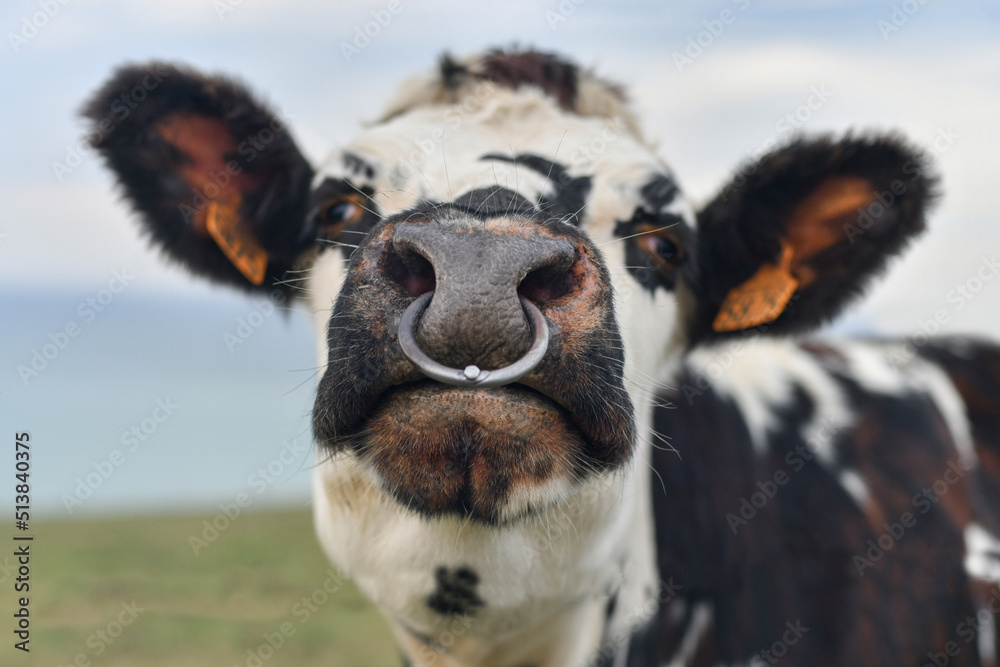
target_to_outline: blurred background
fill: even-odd
[[[209,519],[243,493],[254,510],[307,508],[312,451],[308,417],[317,370],[311,328],[303,311],[271,312],[261,302],[191,279],[148,247],[94,152],[82,144],[81,104],[121,63],[163,58],[237,76],[281,110],[305,153],[317,162],[375,117],[401,78],[435,64],[439,55],[514,43],[559,52],[625,85],[646,128],[694,201],[705,202],[743,161],[798,132],[899,131],[934,158],[946,194],[931,218],[931,230],[830,333],[912,336],[943,310],[944,332],[993,335],[1000,331],[1000,277],[995,275],[1000,242],[996,197],[1000,163],[1000,6],[993,2],[718,0],[695,2],[556,0],[473,3],[450,0],[316,3],[302,0],[161,0],[137,3],[77,0],[8,0],[0,10],[4,39],[0,67],[5,93],[0,177],[0,413],[4,435],[29,430],[33,442],[32,495],[34,516],[56,521],[181,514]],[[12,506],[11,459],[1,461],[0,510]]]

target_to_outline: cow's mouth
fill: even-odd
[[[397,500],[412,509],[429,515],[458,514],[489,523],[505,522],[536,512],[561,500],[576,474],[586,441],[565,410],[554,401],[525,386],[516,384],[489,389],[455,387],[428,380],[397,385],[380,396],[354,438],[355,448]]]

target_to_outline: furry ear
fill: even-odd
[[[242,86],[226,78],[206,76],[190,69],[162,63],[123,67],[85,104],[82,113],[91,123],[89,139],[115,173],[133,207],[140,213],[143,227],[165,252],[190,270],[211,279],[250,290],[268,288],[283,276],[314,240],[307,221],[308,196],[313,172],[281,120]]]
[[[847,137],[837,142],[829,138],[798,140],[745,167],[698,215],[699,276],[692,290],[696,299],[689,331],[692,344],[758,326],[772,334],[795,333],[815,328],[837,315],[911,238],[923,230],[925,211],[933,201],[936,182],[922,156],[895,137]]]

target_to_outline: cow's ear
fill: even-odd
[[[934,198],[935,183],[922,156],[895,137],[849,137],[836,141],[827,138],[799,140],[748,165],[698,215],[698,276],[692,288],[695,298],[690,335],[692,343],[757,327],[772,334],[796,333],[814,328],[833,318],[912,237],[924,229],[925,211]]]
[[[298,149],[283,121],[240,85],[223,77],[209,77],[188,69],[158,62],[142,66],[129,66],[121,68],[84,106],[82,113],[90,122],[88,138],[117,176],[128,199],[140,215],[145,231],[169,256],[196,273],[224,283],[250,289],[268,289],[290,269],[313,241],[307,219],[308,199],[313,170]]]

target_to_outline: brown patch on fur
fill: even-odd
[[[578,72],[577,67],[551,54],[535,52],[509,53],[494,50],[484,58],[480,78],[488,80],[507,87],[516,89],[523,85],[537,86],[556,99],[561,107],[568,111],[573,110],[577,94]]]
[[[430,381],[401,386],[386,394],[367,425],[367,459],[388,488],[399,500],[419,511],[435,513],[456,512],[494,521],[499,518],[512,487],[538,486],[554,478],[570,476],[574,452],[581,447],[581,438],[559,406],[525,387],[514,386],[485,390],[448,387]]]

